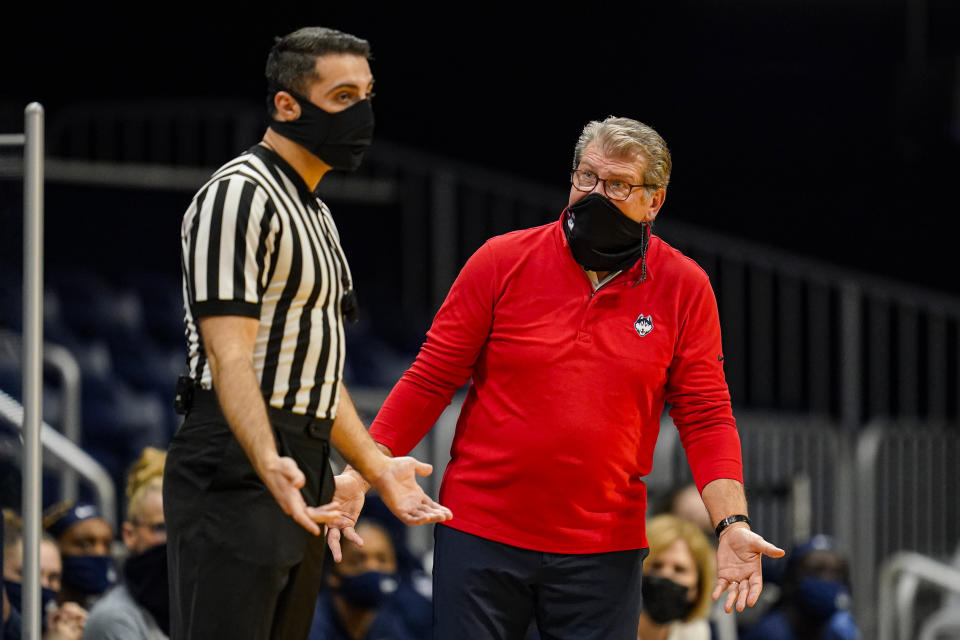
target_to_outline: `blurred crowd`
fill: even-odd
[[[765,593],[758,606],[739,614],[726,614],[712,595],[716,577],[715,540],[710,519],[693,484],[670,490],[652,510],[646,527],[651,551],[643,565],[642,612],[637,633],[637,640],[853,640],[861,637],[853,616],[848,561],[827,535],[816,535],[793,548],[786,558],[769,561],[765,567]],[[95,505],[85,502],[55,504],[45,510],[39,551],[43,640],[166,640],[169,603],[162,484],[165,451],[147,446],[127,471],[125,516],[117,532]],[[324,565],[324,586],[317,599],[309,640],[425,640],[432,637],[431,557],[418,557],[406,543],[406,529],[375,494],[370,496],[356,529],[365,542],[362,547],[344,540],[342,561],[336,564],[329,555]],[[3,640],[20,639],[22,630],[23,528],[18,514],[7,508],[3,515]],[[531,626],[526,640],[541,640],[536,627]]]
[[[149,639],[166,638],[168,587],[166,577],[166,537],[162,504],[162,477],[165,452],[148,446],[127,472],[125,517],[117,533],[95,504],[82,502],[54,504],[44,511],[40,558],[42,637],[46,640],[67,640],[84,638]],[[11,510],[4,510],[3,545],[4,611],[4,640],[21,637],[21,585],[23,577],[23,528],[19,516]]]

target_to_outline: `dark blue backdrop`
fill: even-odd
[[[960,293],[952,275],[952,219],[958,210],[952,184],[960,169],[960,4],[952,0],[865,0],[759,1],[678,0],[609,4],[435,3],[168,3],[135,8],[74,5],[52,11],[37,4],[8,15],[0,45],[4,83],[0,98],[0,132],[21,128],[23,105],[40,99],[52,113],[60,105],[88,99],[233,97],[260,100],[263,62],[273,37],[305,24],[330,25],[370,39],[375,55],[377,136],[388,140],[463,159],[546,183],[565,184],[574,140],[585,121],[611,114],[633,116],[659,129],[672,148],[676,167],[664,215],[888,275]],[[927,8],[922,31],[911,31],[909,6]]]

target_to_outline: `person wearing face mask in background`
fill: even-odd
[[[849,578],[849,566],[845,557],[838,551],[832,538],[819,533],[791,551],[782,577],[780,598],[771,610],[757,622],[739,633],[740,640],[859,640],[861,635],[851,612],[852,603]]]
[[[690,481],[672,487],[658,499],[657,506],[651,515],[669,514],[688,521],[698,526],[715,550],[718,543],[710,517],[695,484]],[[713,603],[709,617],[712,638],[736,638],[738,621],[744,617],[751,616],[755,619],[759,619],[769,606],[769,602],[775,601],[778,587],[775,583],[770,590],[770,582],[767,578],[762,594],[752,609],[747,609],[734,615],[726,615],[721,599]],[[762,559],[764,576],[768,575],[768,567],[779,561],[765,556]]]
[[[647,523],[647,534],[651,553],[645,561],[642,583],[642,607],[637,636],[638,640],[709,640],[712,636],[707,617],[713,604],[710,594],[714,583],[715,553],[711,542],[694,522],[666,514],[653,517]]]
[[[44,513],[43,522],[44,529],[55,538],[59,547],[63,562],[62,587],[58,596],[58,602],[76,602],[88,610],[117,580],[115,561],[113,554],[114,534],[110,524],[104,519],[96,506],[88,503],[59,503],[48,508]]]
[[[326,573],[326,588],[322,590],[317,602],[309,640],[426,640],[431,636],[432,610],[428,596],[417,592],[401,570],[398,555],[399,549],[385,523],[378,518],[372,518],[365,512],[354,528],[364,541],[362,548],[348,541],[343,545],[341,562],[332,565]]]
[[[122,539],[129,553],[124,559],[120,571],[120,582],[95,603],[89,613],[83,636],[84,640],[166,640],[169,627],[169,601],[167,572],[166,535],[162,504],[162,476],[166,452],[148,446],[130,468],[126,486],[127,505],[126,516],[121,529]]]
[[[42,536],[39,552],[42,620],[41,628],[43,640],[80,640],[88,613],[75,602],[56,603],[61,586],[62,564],[60,552],[54,539],[45,532]],[[3,561],[2,565],[3,595],[9,606],[8,625],[3,630],[2,640],[20,640],[21,632],[23,561],[22,523],[17,515],[7,509],[3,511]]]
[[[611,117],[586,124],[575,147],[568,203],[555,222],[491,238],[468,259],[436,315],[416,360],[394,387],[369,429],[386,452],[403,456],[423,438],[461,387],[468,384],[439,498],[454,511],[454,519],[436,526],[433,570],[434,636],[445,639],[521,639],[535,618],[541,636],[557,639],[634,639],[640,613],[642,563],[647,552],[645,475],[650,474],[661,416],[667,404],[718,538],[716,598],[726,591],[726,611],[752,606],[762,591],[761,554],[780,556],[784,552],[751,530],[744,491],[740,444],[724,374],[718,312],[707,274],[693,262],[652,233],[651,225],[664,204],[672,163],[665,141],[653,128],[630,118]]]
[[[369,436],[342,381],[345,353],[344,323],[358,318],[357,296],[332,214],[314,191],[329,170],[353,171],[372,142],[374,122],[370,43],[355,36],[324,27],[306,27],[276,39],[266,63],[268,125],[261,141],[221,167],[196,193],[182,218],[181,243],[189,374],[179,379],[175,404],[186,417],[169,445],[162,484],[170,584],[171,638],[297,639],[307,637],[320,584],[325,544],[321,525],[337,524],[336,533],[358,541],[353,526],[364,498],[356,475],[333,477],[329,461],[331,445],[383,496],[387,506],[407,525],[447,520],[452,514],[425,495],[415,477],[431,473],[431,467],[410,457],[394,459],[383,454]],[[339,537],[331,540],[333,560],[340,560]]]

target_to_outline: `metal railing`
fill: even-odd
[[[860,600],[858,613],[869,626],[877,617],[877,612],[885,613],[877,602],[877,568],[884,560],[904,551],[914,552],[935,559],[946,559],[952,554],[960,541],[960,514],[956,508],[960,501],[960,436],[955,429],[933,428],[923,423],[902,421],[892,422],[885,421],[872,424],[861,432],[856,449],[856,502],[857,544],[854,550],[855,576],[854,590]]]
[[[753,525],[768,539],[785,548],[805,541],[817,533],[830,533],[844,552],[852,552],[854,536],[850,514],[854,506],[851,437],[830,420],[783,413],[738,411],[736,416],[744,464],[744,479]],[[670,480],[667,489],[693,480],[673,423],[666,417],[658,446],[668,450]]]
[[[875,418],[898,417],[960,422],[960,303],[954,298],[800,257],[694,227],[672,219],[668,211],[658,218],[656,233],[703,265],[716,290],[724,335],[725,371],[737,407],[808,413],[827,417],[852,431]],[[319,189],[324,196],[339,201],[338,210],[349,211],[350,202],[387,207],[399,213],[399,310],[404,316],[428,323],[466,258],[490,236],[555,220],[566,201],[566,184],[546,187],[493,171],[377,140],[358,173],[323,180]],[[212,169],[260,139],[265,123],[261,105],[252,102],[106,103],[73,106],[57,114],[50,127],[52,162],[76,179],[151,175],[150,188],[195,188]],[[103,162],[117,170],[102,172]]]
[[[885,615],[877,588],[878,567],[900,552],[911,552],[935,559],[948,557],[960,541],[960,515],[954,507],[960,500],[960,436],[955,429],[937,429],[923,423],[877,422],[857,433],[848,433],[828,421],[801,416],[739,412],[737,417],[742,446],[746,487],[755,528],[774,543],[788,548],[820,532],[834,537],[838,548],[850,561],[855,615],[866,637],[876,637],[879,612]],[[651,484],[654,493],[693,480],[673,425],[663,424],[655,465],[665,466]],[[663,473],[673,480],[666,483]]]
[[[905,579],[915,579],[930,583],[946,591],[960,594],[960,570],[917,553],[903,551],[890,556],[883,564],[880,577],[878,610],[879,614],[876,636],[880,640],[908,640],[914,636],[914,624],[912,606],[912,597],[898,598],[898,585]],[[933,633],[931,628],[926,634]]]
[[[718,297],[724,335],[725,369],[734,400],[743,407],[798,411],[831,417],[853,430],[873,419],[889,417],[917,418],[956,423],[960,421],[956,399],[960,378],[956,373],[960,355],[960,302],[956,298],[772,250],[753,244],[665,220],[662,235],[699,262],[710,275]]]
[[[93,491],[94,499],[103,517],[110,525],[112,530],[118,531],[116,503],[117,499],[114,481],[106,469],[75,442],[45,422],[41,423],[40,440],[44,451],[47,455],[43,457],[43,463],[48,469],[59,472],[69,467],[77,483],[81,477]],[[22,429],[24,422],[24,410],[20,403],[0,389],[0,418]],[[20,446],[14,453],[14,458],[22,463],[23,451]]]
[[[44,365],[56,374],[60,394],[58,423],[63,436],[80,447],[82,438],[81,413],[81,374],[79,365],[73,354],[66,348],[60,345],[44,342],[42,353]],[[23,345],[20,335],[8,330],[0,329],[0,362],[8,360],[13,364],[22,365],[20,357]],[[58,470],[60,477],[60,499],[71,502],[76,501],[78,494],[78,477],[73,466],[67,463]]]

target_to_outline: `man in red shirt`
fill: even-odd
[[[587,124],[576,146],[568,206],[556,222],[491,238],[467,261],[438,312],[415,362],[396,385],[369,429],[373,439],[392,455],[405,455],[425,435],[462,385],[471,382],[459,419],[439,497],[455,516],[436,528],[434,568],[435,638],[521,638],[533,618],[545,638],[635,638],[641,603],[641,566],[648,549],[645,534],[646,488],[642,478],[650,472],[662,412],[668,404],[696,482],[719,536],[717,598],[726,590],[726,611],[755,604],[762,588],[760,555],[781,556],[784,552],[750,530],[743,485],[740,445],[723,370],[720,328],[715,297],[705,271],[652,233],[650,226],[664,203],[672,163],[666,144],[653,129],[635,120],[612,117]],[[329,539],[334,548],[341,532],[333,530]]]

